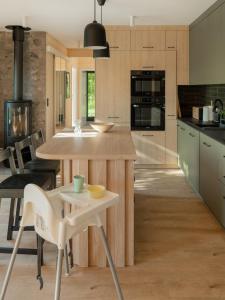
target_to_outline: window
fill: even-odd
[[[94,121],[95,115],[95,72],[93,71],[87,71],[86,74],[87,77],[86,78],[87,85],[86,89],[87,101],[87,105],[86,120],[89,121]]]

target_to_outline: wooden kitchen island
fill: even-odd
[[[107,235],[114,261],[117,267],[129,266],[134,264],[134,161],[136,158],[136,153],[129,130],[117,127],[110,132],[101,134],[94,131],[88,131],[82,132],[80,136],[76,135],[72,132],[63,132],[56,135],[47,142],[37,149],[37,157],[44,159],[56,159],[62,161],[62,184],[67,184],[72,182],[73,176],[79,174],[85,176],[87,183],[104,185],[107,189],[120,195],[120,202],[117,207],[108,209],[102,216],[102,219]],[[98,235],[95,228],[89,228],[89,230],[77,236],[73,240],[73,251],[75,264],[85,267],[90,266],[106,267],[106,257]]]

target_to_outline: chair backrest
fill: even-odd
[[[35,159],[36,158],[36,154],[35,153],[37,148],[42,145],[45,141],[44,142],[44,137],[43,133],[41,129],[39,129],[39,130],[32,134],[31,137],[32,149],[31,156],[32,154],[32,159]]]
[[[9,162],[10,167],[12,175],[13,175],[17,174],[15,161],[14,156],[14,149],[11,147],[9,147],[5,149],[0,151],[0,162],[2,162],[6,160],[10,161]]]
[[[36,185],[32,184],[28,184],[24,190],[24,205],[23,216],[21,222],[21,226],[34,226],[37,233],[43,238],[48,241],[53,243],[57,243],[58,231],[58,226],[60,219],[61,212],[56,213],[54,204],[54,208],[50,200],[45,192],[41,188]],[[58,198],[53,200],[58,201]]]
[[[29,136],[21,141],[15,143],[16,152],[17,156],[18,165],[19,167],[20,173],[24,173],[24,164],[22,151],[26,148],[29,148],[31,154],[33,150],[32,147],[31,139]]]

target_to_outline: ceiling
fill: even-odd
[[[26,16],[26,25],[35,30],[47,31],[63,43],[68,47],[78,47],[82,40],[83,30],[86,24],[93,20],[93,6],[94,0],[8,0],[6,1],[0,0],[0,28],[10,24],[22,25],[22,21]],[[130,20],[130,16],[137,16],[136,20],[136,24],[157,25],[188,25],[193,22],[196,18],[215,2],[215,0],[138,0],[107,0],[103,12],[103,23],[115,25],[129,25]]]

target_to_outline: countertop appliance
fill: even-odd
[[[165,71],[131,71],[131,130],[150,131],[157,131],[155,130],[164,131],[165,129]]]
[[[198,107],[194,106],[193,108],[192,106],[192,118],[196,119],[197,120],[201,120],[202,122],[203,118],[203,107]]]

